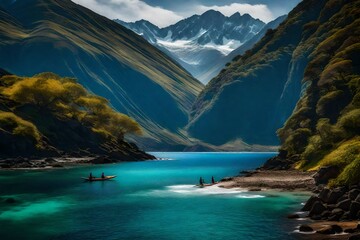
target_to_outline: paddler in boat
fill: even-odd
[[[101,176],[102,180],[103,179],[105,178],[104,171]]]
[[[93,178],[92,171],[89,176],[89,180],[92,180]]]
[[[214,183],[215,185],[215,180],[213,176],[212,177],[212,181],[211,179],[213,185]]]
[[[201,176],[199,182],[201,187],[202,186],[204,185],[204,181],[202,177]]]

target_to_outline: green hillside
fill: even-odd
[[[89,93],[73,78],[63,78],[51,73],[44,73],[29,77],[20,77],[2,72],[0,78],[0,157],[18,157],[61,156],[75,152],[82,152],[83,156],[94,154],[107,156],[118,161],[129,160],[151,159],[153,157],[141,151],[135,146],[124,141],[124,135],[129,134],[141,134],[141,129],[139,124],[127,116],[113,110],[109,105],[107,100],[98,96]]]
[[[293,111],[298,101],[310,84],[306,79],[314,57],[319,57],[316,51],[317,47],[326,37],[325,32],[333,32],[356,21],[357,13],[337,13],[336,7],[340,8],[349,5],[356,5],[358,1],[336,1],[336,4],[328,1],[315,1],[307,0],[302,2],[290,12],[286,20],[275,30],[269,30],[266,34],[253,48],[242,55],[235,57],[221,73],[209,83],[199,96],[192,109],[190,122],[187,127],[190,134],[195,137],[207,142],[218,145],[237,139],[241,139],[247,143],[252,144],[274,145],[279,144],[276,131],[281,128]],[[316,75],[320,73],[325,65],[314,65],[312,69],[317,69]],[[332,20],[336,13],[343,18],[334,24]],[[344,96],[351,100],[351,95],[345,92]],[[351,33],[351,38],[356,38],[356,31]],[[329,4],[333,4],[335,8],[328,8]],[[323,32],[316,32],[320,26]],[[349,18],[342,14],[350,14]],[[336,113],[340,108],[332,110]]]
[[[110,100],[112,106],[118,110],[129,115],[138,121],[145,130],[143,139],[138,139],[140,145],[150,147],[157,146],[166,148],[175,144],[187,145],[187,138],[178,131],[188,123],[188,111],[203,86],[182,68],[167,56],[149,44],[141,37],[112,21],[68,0],[43,0],[11,1],[5,0],[0,3],[0,59],[0,66],[6,70],[21,76],[31,76],[39,72],[53,72],[63,76],[70,76],[75,77],[88,89],[92,92]]]
[[[300,96],[303,86],[301,80],[311,51],[298,51],[301,42],[308,38],[304,26],[317,19],[321,10],[325,4],[325,1],[304,1],[290,12],[286,20],[275,30],[268,30],[264,37],[250,50],[243,55],[238,56],[210,82],[202,92],[193,106],[191,114],[191,120],[187,128],[191,135],[204,141],[216,144],[221,144],[236,139],[240,139],[251,144],[274,145],[279,144],[276,134],[276,130],[281,127],[292,112]]]
[[[268,168],[279,168],[295,166],[301,169],[318,169],[323,166],[335,166],[339,175],[331,184],[349,184],[359,181],[360,161],[360,104],[359,100],[360,74],[360,44],[360,1],[335,0],[327,1],[304,0],[290,12],[286,20],[276,30],[269,30],[261,41],[243,55],[236,57],[202,92],[193,106],[190,123],[187,128],[193,136],[212,143],[219,144],[236,139],[241,139],[248,143],[272,144],[276,142],[276,129],[281,142],[281,154],[264,165]]]
[[[284,127],[278,131],[282,144],[282,149],[288,152],[288,157],[295,156],[301,161],[297,164],[297,168],[308,169],[317,169],[322,166],[337,166],[340,175],[330,183],[334,185],[358,183],[360,179],[360,60],[360,1],[337,1],[333,0],[327,2],[318,19],[305,26],[308,30],[309,38],[302,43],[302,49],[312,49],[303,80],[308,87],[292,115],[287,121]]]

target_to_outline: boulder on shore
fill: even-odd
[[[330,193],[330,189],[326,188],[324,188],[319,194],[318,196],[322,202],[327,202],[329,193]]]
[[[327,184],[330,179],[336,178],[339,174],[340,172],[339,167],[335,166],[329,166],[325,167],[322,167],[314,176],[314,178],[317,184]]]
[[[325,226],[320,229],[316,231],[316,233],[323,234],[331,234],[342,233],[343,231],[343,230],[340,226],[336,225],[327,225],[329,226]]]
[[[312,195],[305,204],[301,211],[309,211],[308,215],[311,219],[316,220],[342,221],[353,220],[360,220],[360,186],[358,185],[347,187],[339,187],[334,189],[324,188],[316,195]]]
[[[313,205],[309,213],[310,218],[311,216],[320,215],[327,209],[324,204],[320,201],[316,201]]]
[[[319,197],[315,195],[312,195],[309,199],[305,204],[303,208],[300,210],[305,211],[310,211],[315,202],[320,201]]]
[[[299,229],[300,232],[313,232],[314,231],[313,228],[308,225],[301,225]]]
[[[343,210],[339,208],[334,208],[336,209],[332,210],[328,219],[330,221],[337,221],[343,216],[344,212]]]
[[[328,195],[327,202],[329,204],[333,204],[337,203],[338,199],[342,197],[344,194],[344,192],[340,189],[337,189],[330,191]]]
[[[355,188],[357,189],[352,189],[349,193],[349,198],[352,200],[356,200],[357,198],[360,194],[360,189],[359,189]]]
[[[350,217],[353,218],[357,218],[359,214],[358,214],[360,211],[360,203],[355,201],[352,201],[352,202],[350,206]]]
[[[349,199],[345,199],[347,200],[344,200],[340,202],[336,205],[336,207],[341,209],[345,211],[347,211],[351,208],[350,207],[352,201]]]

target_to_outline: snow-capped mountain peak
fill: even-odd
[[[141,20],[133,23],[127,23],[120,20],[115,21],[142,36],[151,43],[175,59],[185,68],[197,78],[200,70],[206,69],[210,63],[229,54],[256,35],[264,27],[265,23],[257,19],[252,18],[249,14],[245,14],[235,13],[229,17],[225,16],[220,12],[214,10],[210,10],[200,15],[194,15],[188,18],[182,20],[174,24],[164,28],[160,28],[153,24],[145,20]]]
[[[187,48],[188,50],[189,44],[195,45],[206,48],[217,49],[221,54],[226,55],[257,34],[265,24],[261,21],[253,18],[248,14],[240,15],[240,13],[236,13],[229,17],[224,16],[222,13],[214,10],[210,10],[200,15],[194,15],[175,24],[161,29],[146,20],[142,20],[132,23],[127,23],[120,20],[116,20],[117,22],[141,35],[150,42],[154,44],[159,44],[165,47],[168,46],[173,50],[175,46]]]

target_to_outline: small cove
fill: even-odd
[[[164,160],[137,162],[130,162],[107,165],[101,165],[42,171],[0,171],[1,186],[0,193],[1,198],[13,197],[18,201],[13,204],[0,203],[0,235],[8,239],[178,239],[296,239],[296,235],[292,233],[298,222],[287,220],[286,215],[300,209],[301,205],[308,197],[307,193],[249,192],[239,189],[224,189],[212,187],[202,189],[195,187],[201,175],[208,183],[213,175],[218,180],[224,177],[237,175],[239,171],[255,169],[277,153],[151,153]],[[109,175],[117,175],[115,181],[84,183],[80,178],[91,173],[97,177],[103,172]]]

